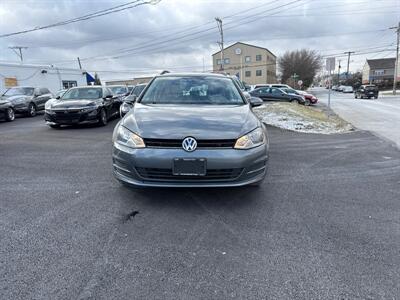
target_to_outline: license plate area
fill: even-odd
[[[173,175],[178,176],[205,176],[206,174],[206,159],[204,158],[175,158],[173,161]]]

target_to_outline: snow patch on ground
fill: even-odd
[[[319,107],[306,106],[292,103],[285,103],[275,102],[273,103],[266,103],[259,107],[254,108],[255,114],[266,124],[289,130],[307,133],[329,134],[349,132],[354,130],[353,126],[343,120],[333,113],[323,108]]]

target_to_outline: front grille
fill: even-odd
[[[195,181],[214,180],[232,180],[240,176],[242,172],[243,168],[225,169],[209,169],[206,171],[206,175],[202,176],[173,175],[172,169],[162,168],[142,168],[136,167],[136,170],[141,177],[146,179],[155,180],[191,180]]]
[[[184,140],[178,139],[147,139],[147,137],[144,141],[146,145],[146,147],[163,148],[182,148],[182,141]],[[228,139],[230,140],[196,140],[197,142],[197,148],[233,148],[235,144],[236,140],[232,139]]]

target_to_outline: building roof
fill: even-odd
[[[276,57],[269,49],[262,47],[258,46],[245,43],[241,42],[235,42],[235,43],[229,46],[224,48],[224,50],[228,50],[227,49],[232,47],[238,44],[246,45],[247,46],[261,49],[267,51],[275,57]],[[211,55],[213,56],[221,52],[221,50],[218,51]]]
[[[52,65],[31,64],[12,62],[4,62],[0,61],[0,66],[5,66],[19,68],[36,68],[41,69],[53,69],[61,71],[67,71],[86,72],[84,69],[78,69],[72,68],[60,67]]]
[[[367,59],[367,63],[370,67],[372,69],[394,69],[395,67],[395,58],[384,58],[380,59]]]

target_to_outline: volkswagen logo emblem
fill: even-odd
[[[185,151],[190,152],[194,151],[197,147],[197,142],[194,138],[190,137],[186,137],[183,141],[182,143],[182,147]]]

